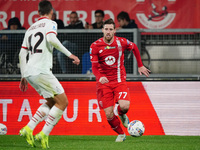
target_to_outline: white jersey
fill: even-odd
[[[53,21],[46,17],[40,17],[39,20],[32,25],[30,27],[26,32],[25,36],[23,41],[22,48],[27,49],[29,52],[29,58],[24,70],[23,75],[24,73],[24,77],[36,75],[43,73],[44,74],[52,74],[51,70],[52,70],[53,51],[53,47],[47,40],[47,34],[51,33],[56,34],[57,34],[57,23]]]

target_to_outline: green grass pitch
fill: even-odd
[[[200,150],[200,136],[145,136],[134,138],[136,137],[127,136],[127,138],[124,142],[120,143],[115,143],[116,136],[55,136],[53,135],[49,137],[49,143],[50,149],[48,150]],[[27,150],[25,149],[34,150],[41,149],[40,144],[36,142],[36,148],[33,148],[28,145],[23,137],[21,137],[18,135],[0,135],[0,150]]]

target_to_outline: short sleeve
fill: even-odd
[[[134,43],[130,41],[127,39],[126,40],[126,49],[130,51],[134,49]]]
[[[50,21],[47,26],[46,30],[46,34],[53,33],[55,33],[57,36],[57,23],[54,21]]]

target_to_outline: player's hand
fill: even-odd
[[[73,60],[72,62],[77,65],[81,64],[80,63],[80,61],[78,57],[72,54],[72,55],[69,56],[70,59],[74,59]]]
[[[105,77],[101,77],[99,80],[100,83],[103,84],[108,83],[110,81]]]
[[[28,83],[26,79],[24,78],[22,78],[20,82],[20,83],[19,87],[22,92],[25,92],[28,88]]]
[[[138,71],[140,75],[144,74],[147,78],[148,77],[151,71],[145,67],[143,66],[141,67],[140,68],[139,66]]]

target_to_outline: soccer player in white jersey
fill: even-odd
[[[118,142],[122,142],[127,138],[121,126],[118,117],[114,113],[113,109],[115,104],[115,102],[119,104],[117,108],[118,115],[121,120],[122,124],[127,128],[129,121],[128,116],[125,114],[129,111],[130,101],[129,91],[126,82],[126,73],[124,65],[124,53],[126,49],[133,52],[136,58],[138,65],[138,71],[141,75],[143,74],[148,77],[150,70],[143,66],[143,64],[141,60],[140,53],[136,44],[132,42],[125,38],[115,36],[116,29],[115,28],[115,22],[111,19],[109,19],[104,22],[102,30],[103,33],[103,37],[92,43],[90,49],[90,57],[92,64],[92,69],[93,73],[96,77],[96,82],[97,80],[96,86],[97,90],[96,91],[99,104],[100,108],[104,110],[108,122],[111,127],[118,135],[115,141]]]
[[[72,60],[74,64],[79,65],[80,61],[78,57],[72,54],[64,47],[56,37],[57,33],[57,23],[51,20],[53,12],[52,6],[49,1],[40,1],[38,8],[38,12],[40,16],[39,20],[32,25],[30,27],[26,32],[19,56],[21,73],[22,77],[21,79],[20,86],[21,91],[27,91],[28,81],[34,89],[47,100],[46,103],[42,104],[38,109],[32,118],[25,127],[20,130],[20,135],[24,137],[28,143],[33,147],[35,147],[35,144],[33,136],[33,131],[36,126],[47,117],[46,122],[41,132],[35,135],[35,139],[41,142],[42,148],[49,148],[48,143],[48,139],[49,135],[53,128],[57,123],[60,119],[64,111],[68,104],[68,100],[63,88],[59,82],[56,78],[52,73],[52,59],[53,47],[62,52]],[[26,60],[28,53],[29,55],[29,61]]]

